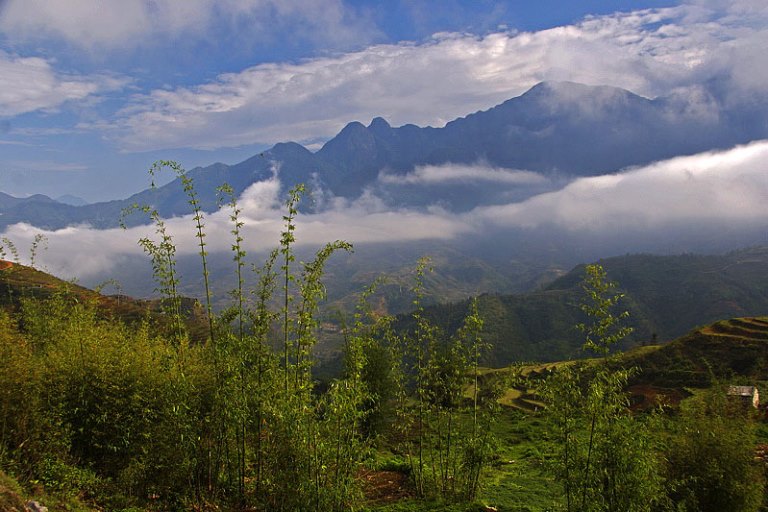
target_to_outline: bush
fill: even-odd
[[[756,435],[755,424],[739,402],[729,402],[725,386],[717,385],[702,395],[693,397],[682,404],[681,413],[672,423],[672,434],[666,447],[667,461],[666,466],[668,509],[678,511],[716,512],[726,510],[733,512],[753,512],[759,510],[763,497],[765,478],[763,469],[755,460]]]

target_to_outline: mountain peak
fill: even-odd
[[[388,130],[391,129],[391,125],[382,117],[374,117],[368,127],[369,130],[375,132],[380,132],[384,130]]]
[[[349,123],[332,139],[326,143],[318,153],[322,155],[339,155],[350,151],[357,152],[364,148],[370,148],[374,146],[374,139],[372,134],[361,122],[354,121]]]
[[[343,137],[355,134],[366,131],[366,127],[358,121],[352,121],[347,124],[336,137],[339,138],[339,137],[343,138]]]
[[[27,201],[44,202],[48,203],[55,202],[53,199],[46,195],[40,194],[36,194],[23,198]]]
[[[546,81],[536,84],[520,97],[543,101],[549,101],[556,99],[567,102],[575,102],[588,101],[594,103],[599,103],[617,101],[626,101],[631,98],[648,101],[647,99],[622,88],[606,85],[593,86],[569,81]]]
[[[271,149],[266,152],[275,156],[276,157],[284,157],[288,155],[304,155],[307,153],[311,153],[307,148],[295,142],[282,142],[274,145]]]

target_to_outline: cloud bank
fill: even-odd
[[[442,125],[453,118],[500,103],[545,80],[573,81],[593,85],[614,85],[652,98],[675,91],[679,98],[687,98],[687,108],[713,109],[712,101],[702,91],[702,84],[718,82],[734,101],[756,94],[768,94],[768,68],[762,64],[768,44],[768,12],[759,0],[731,2],[699,2],[676,7],[590,17],[577,24],[534,32],[499,32],[481,36],[461,33],[437,34],[427,41],[374,45],[358,51],[292,63],[261,64],[236,73],[224,73],[207,83],[141,94],[118,114],[110,135],[127,150],[145,150],[176,147],[213,148],[290,140],[309,141],[330,137],[352,119],[366,121],[380,114],[394,124]]]
[[[78,48],[97,53],[112,50],[124,50],[144,46],[153,46],[160,40],[167,42],[184,38],[213,38],[232,31],[240,32],[254,43],[273,37],[290,28],[294,37],[311,41],[333,42],[338,45],[366,42],[377,32],[365,18],[339,0],[169,0],[133,1],[71,0],[64,2],[51,2],[44,0],[7,0],[0,4],[0,30],[16,40],[35,42],[53,38]]]
[[[733,226],[761,224],[768,230],[768,211],[765,207],[765,199],[768,195],[768,141],[759,141],[724,152],[710,152],[697,155],[676,158],[617,174],[578,179],[558,191],[542,194],[520,203],[479,208],[470,214],[480,223],[488,223],[497,227],[516,227],[528,229],[555,227],[572,232],[656,231],[671,227],[697,224],[728,225]]]
[[[297,240],[299,245],[319,246],[329,241],[343,239],[358,245],[432,240],[457,241],[467,238],[494,240],[514,230],[524,243],[526,234],[539,235],[545,232],[550,247],[558,248],[557,233],[573,238],[601,237],[613,240],[616,251],[639,250],[635,239],[647,240],[649,251],[657,234],[672,230],[685,233],[690,226],[693,237],[720,237],[723,233],[768,232],[768,210],[764,207],[768,193],[768,141],[760,141],[728,150],[677,158],[612,175],[577,179],[556,192],[544,193],[522,202],[476,208],[466,213],[450,213],[436,206],[419,210],[390,208],[378,197],[368,194],[354,201],[335,199],[324,212],[298,216]],[[37,256],[43,266],[58,276],[87,278],[106,276],[126,259],[142,254],[136,241],[143,236],[154,236],[153,227],[145,226],[122,230],[96,230],[82,225],[48,233],[21,223],[8,228],[4,235],[12,240],[23,255],[39,232],[47,236],[49,250]],[[274,179],[253,184],[240,199],[246,249],[252,253],[276,247],[283,226],[279,181]],[[228,252],[231,242],[229,211],[223,210],[206,217],[208,249],[213,252]],[[175,237],[180,255],[195,255],[198,250],[192,219],[187,217],[168,220],[168,227]],[[760,243],[764,236],[750,243]]]

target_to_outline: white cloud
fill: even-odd
[[[381,183],[399,185],[425,185],[445,183],[470,183],[485,182],[509,185],[541,185],[550,181],[540,174],[529,171],[495,168],[480,164],[471,165],[451,164],[437,166],[429,165],[416,167],[413,172],[403,175],[380,173],[378,179]]]
[[[18,41],[37,41],[54,38],[92,52],[156,45],[158,41],[168,42],[184,37],[199,39],[220,37],[225,33],[236,31],[242,33],[242,40],[254,43],[275,37],[282,32],[290,29],[295,38],[344,46],[349,44],[369,41],[376,31],[366,19],[347,7],[339,0],[157,0],[149,1],[127,0],[69,0],[65,2],[52,2],[45,0],[7,0],[0,4],[0,30]]]
[[[375,198],[364,196],[356,201],[337,200],[335,206],[322,213],[298,216],[296,230],[297,246],[320,246],[330,241],[340,239],[359,244],[399,241],[410,241],[454,238],[472,228],[454,215],[437,208],[424,211],[407,210],[389,211]],[[156,237],[153,226],[141,226],[123,230],[119,229],[99,230],[86,226],[70,227],[54,231],[45,231],[27,224],[16,224],[6,229],[4,235],[13,241],[19,251],[23,261],[28,262],[27,252],[37,234],[44,234],[49,250],[38,255],[38,265],[54,274],[66,278],[92,279],[96,276],[107,276],[128,257],[141,255],[142,251],[136,241],[143,237]],[[239,201],[242,212],[244,248],[251,252],[269,250],[277,245],[284,226],[282,219],[284,213],[277,178],[253,184],[245,191]],[[229,252],[232,242],[230,214],[227,208],[205,217],[207,250],[214,252]],[[166,220],[166,227],[173,236],[179,256],[198,254],[198,241],[194,236],[194,222],[190,215]]]
[[[54,70],[50,62],[39,57],[21,57],[9,54],[0,50],[0,116],[13,116],[31,111],[55,109],[70,101],[82,101],[88,99],[101,92],[118,89],[126,85],[124,80],[104,75],[83,76],[63,74]]]
[[[768,175],[765,163],[768,159],[768,141],[760,141],[730,150],[675,158],[623,173],[578,179],[559,191],[542,194],[520,203],[480,208],[471,213],[478,223],[488,222],[496,226],[534,229],[553,226],[570,231],[595,232],[607,231],[616,232],[637,230],[649,232],[692,223],[712,223],[718,226],[725,224],[735,227],[756,222],[768,223],[768,211],[765,207],[765,199],[768,195]]]
[[[43,0],[11,0],[4,3],[0,16],[0,28],[6,34],[22,40],[37,40],[42,37],[55,36],[70,42],[87,47],[93,47],[103,44],[119,44],[124,41],[139,41],[151,19],[148,2],[124,1],[70,0],[66,3],[50,2]],[[156,21],[168,24],[167,31],[172,32],[177,28],[173,23],[174,17]],[[197,16],[191,15],[185,20],[177,20],[182,24],[193,23]],[[195,3],[186,1],[179,4],[185,5]]]
[[[568,80],[587,84],[618,86],[651,98],[677,90],[679,97],[690,97],[694,107],[715,108],[702,99],[701,84],[725,76],[735,90],[768,92],[768,69],[762,61],[768,42],[768,17],[762,9],[747,22],[739,16],[739,3],[724,8],[690,5],[588,18],[578,24],[530,33],[494,33],[483,36],[464,34],[440,34],[425,42],[375,45],[359,51],[295,63],[261,64],[236,73],[223,74],[208,83],[137,95],[131,105],[120,112],[111,134],[127,150],[145,150],[177,147],[214,148],[293,140],[314,140],[331,136],[352,119],[364,121],[380,115],[396,125],[408,123],[439,126],[451,119],[497,104],[544,80]]]
[[[642,250],[651,250],[656,235],[677,228],[687,233],[686,226],[706,229],[691,234],[693,242],[697,236],[714,237],[756,226],[768,226],[768,210],[764,207],[768,193],[768,175],[765,171],[768,158],[768,141],[761,141],[729,150],[676,158],[618,174],[578,179],[556,192],[542,194],[525,201],[500,206],[480,207],[467,213],[454,214],[434,206],[424,210],[390,209],[377,197],[368,194],[355,201],[337,199],[322,213],[298,215],[297,244],[319,246],[329,241],[343,239],[355,244],[439,240],[457,240],[469,236],[496,237],[509,230],[547,235],[549,250],[558,245],[556,232],[600,237],[613,242],[618,251],[637,250],[636,239],[651,240]],[[144,226],[123,230],[97,230],[84,226],[46,232],[21,223],[7,228],[4,235],[13,240],[23,256],[38,232],[46,235],[49,249],[37,257],[43,266],[57,275],[87,279],[107,276],[128,257],[142,254],[136,241],[143,236],[155,236],[153,227]],[[277,179],[253,184],[240,198],[245,246],[250,252],[266,250],[276,246],[283,228],[281,199]],[[205,218],[209,251],[228,252],[231,242],[229,211],[223,210]],[[192,219],[188,217],[167,220],[168,229],[174,235],[180,255],[195,255],[199,249],[195,238]]]

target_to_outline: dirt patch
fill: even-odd
[[[644,410],[656,407],[660,405],[677,407],[682,400],[688,396],[684,391],[678,389],[657,387],[645,384],[631,386],[628,390],[631,397],[631,410]]]
[[[409,486],[408,478],[405,474],[396,471],[372,470],[365,469],[360,471],[359,476],[361,478],[363,490],[367,501],[377,504],[395,502],[412,496],[413,494]]]
[[[0,270],[4,270],[12,267],[13,265],[13,263],[4,260],[0,260]]]
[[[16,481],[11,478],[4,473],[0,471],[0,510],[7,512],[24,512],[26,509],[24,505],[24,501],[20,495],[20,489]]]

